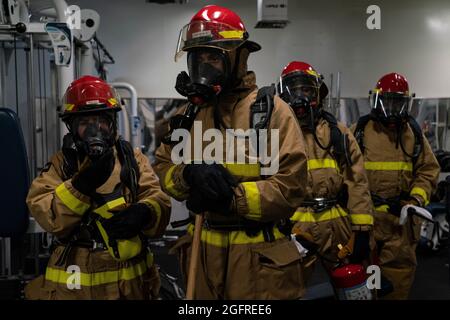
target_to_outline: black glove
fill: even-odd
[[[95,190],[106,182],[110,176],[113,170],[115,161],[113,149],[110,149],[103,155],[99,158],[95,160],[87,160],[77,173],[72,177],[72,183],[73,187],[82,193],[86,195],[90,195],[95,192]]]
[[[215,163],[210,165],[202,163],[202,164],[188,164],[183,171],[183,178],[191,188],[191,193],[199,193],[202,197],[202,199],[214,200],[231,199],[234,194],[233,187],[237,186],[233,176],[229,172],[228,170],[221,165]]]
[[[349,259],[351,263],[360,263],[367,259],[369,259],[368,258],[370,254],[370,233],[367,231],[358,231],[356,232],[355,233],[355,240],[353,249],[353,253],[349,256]]]
[[[217,213],[224,215],[230,214],[231,209],[231,205],[234,195],[234,193],[223,195],[221,199],[215,200],[203,197],[202,193],[194,191],[191,191],[186,203],[187,208],[191,211],[195,213],[200,214],[206,211]]]
[[[115,214],[111,218],[103,220],[102,224],[109,238],[114,240],[121,239],[129,239],[139,234],[143,228],[150,224],[152,218],[155,219],[153,212],[146,204],[140,203],[134,203],[125,209]]]

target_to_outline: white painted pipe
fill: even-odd
[[[56,18],[57,16],[57,14],[55,8],[46,8],[41,10],[37,13],[41,16],[49,17],[52,18]]]
[[[121,131],[122,132],[120,132],[122,136],[126,141],[130,141],[131,139],[130,120],[127,108],[123,108],[122,112],[119,112],[119,123]]]
[[[28,8],[24,0],[20,0],[18,1],[19,5],[19,11],[20,21],[24,23],[29,23],[29,13]]]
[[[80,65],[80,76],[87,75],[94,75],[95,64],[92,45],[91,41],[88,41],[83,43],[83,47],[81,48]]]
[[[123,82],[109,83],[113,88],[126,90],[129,92],[131,101],[131,143],[133,148],[141,148],[141,144],[139,140],[140,120],[138,113],[138,97],[136,89],[131,84]]]
[[[74,61],[75,57],[73,44],[72,42],[71,51],[71,56],[70,63],[66,66],[56,66],[58,75],[58,85],[59,91],[58,95],[59,103],[61,103],[61,100],[67,88],[74,79]],[[57,20],[60,22],[67,22],[67,18],[66,14],[68,6],[65,0],[52,0],[57,14]],[[60,126],[61,142],[63,137],[67,132],[67,128],[63,125]]]

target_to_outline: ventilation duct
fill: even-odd
[[[255,28],[283,28],[289,23],[288,18],[288,0],[257,0],[257,23]]]

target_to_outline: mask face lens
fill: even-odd
[[[318,93],[318,85],[314,77],[308,75],[300,74],[293,74],[293,75],[285,77],[282,82],[282,96],[285,101],[289,101],[292,107],[298,99],[305,99],[309,100],[313,104],[317,101]]]
[[[100,156],[112,145],[114,132],[113,125],[113,117],[111,117],[107,114],[88,114],[84,115],[81,115],[75,118],[72,123],[72,131],[78,138],[81,142],[86,153],[91,157]]]
[[[74,121],[74,130],[82,140],[92,137],[96,136],[102,132],[108,134],[112,133],[112,121],[108,117],[102,116],[93,116],[86,115],[88,116],[82,116],[78,119]]]
[[[223,56],[217,52],[215,52],[211,50],[207,50],[203,51],[204,50],[200,51],[196,51],[192,53],[189,65],[190,69],[191,70],[196,67],[197,67],[202,64],[209,64],[216,69],[223,72],[224,70]]]
[[[307,85],[299,85],[295,87],[294,87],[290,90],[292,94],[296,97],[308,97],[308,99],[313,100],[316,98],[316,91],[314,87]]]
[[[226,78],[226,66],[225,55],[221,52],[215,49],[204,49],[202,50],[197,50],[193,51],[188,54],[188,67],[189,75],[193,83],[212,86],[219,85],[223,86]]]
[[[405,114],[408,110],[409,98],[399,94],[384,94],[379,96],[377,101],[376,108],[380,110],[383,115],[388,118],[394,118],[399,117]]]

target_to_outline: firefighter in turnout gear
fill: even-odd
[[[360,118],[358,122],[352,129],[363,153],[371,194],[375,208],[374,217],[374,235],[377,245],[379,264],[381,268],[382,275],[392,282],[393,292],[386,296],[387,299],[407,299],[414,277],[417,262],[415,250],[420,237],[420,227],[423,220],[415,215],[409,216],[405,224],[399,225],[399,217],[401,208],[408,204],[419,206],[426,206],[429,202],[430,196],[435,189],[440,169],[437,161],[426,138],[422,134],[420,127],[415,120],[409,113],[412,98],[406,78],[397,73],[391,73],[384,76],[378,81],[375,89],[370,96],[372,110],[370,114]]]
[[[278,227],[279,221],[290,217],[301,202],[305,191],[304,184],[306,180],[306,156],[303,136],[293,113],[283,101],[274,95],[274,87],[257,90],[255,83],[255,74],[247,69],[247,59],[250,53],[259,50],[260,46],[248,39],[248,34],[239,16],[226,8],[212,5],[202,8],[183,29],[180,35],[177,56],[186,50],[189,74],[181,73],[177,80],[176,89],[191,101],[172,122],[171,130],[182,127],[191,134],[192,157],[176,165],[170,155],[178,145],[162,144],[157,151],[154,167],[165,191],[177,200],[185,201],[191,213],[204,214],[205,222],[202,229],[198,273],[195,280],[195,299],[299,299],[304,292],[301,264],[302,258],[294,243],[285,237]],[[266,133],[271,159],[279,162],[278,170],[269,173],[269,164],[260,162],[260,152],[257,161],[253,161],[249,142],[242,148],[237,148],[238,140],[251,140],[242,136],[250,129],[261,137]],[[212,129],[223,136],[222,160],[211,163],[196,161],[195,147],[205,154],[210,141],[196,142]],[[172,249],[178,253],[185,273],[189,262],[194,225],[190,223],[186,234]],[[227,140],[231,136],[238,151],[231,154]],[[279,142],[278,150],[272,150]],[[196,129],[201,123],[201,131]],[[232,134],[226,133],[235,128]]]
[[[370,241],[373,224],[372,205],[361,152],[353,135],[347,127],[337,122],[334,116],[323,109],[323,101],[329,93],[321,75],[316,72],[312,66],[305,62],[293,61],[283,69],[278,86],[278,91],[281,98],[289,104],[296,115],[305,137],[308,162],[308,181],[304,200],[290,220],[294,225],[293,230],[300,242],[310,253],[304,265],[306,281],[310,276],[318,256],[329,273],[339,263],[338,254],[339,250],[338,246],[347,244],[354,233],[355,241],[350,262],[360,264],[368,258],[374,243]]]
[[[170,214],[170,198],[161,190],[157,178],[146,157],[138,150],[133,150],[130,144],[117,136],[116,113],[122,109],[114,90],[101,79],[91,76],[83,76],[69,86],[64,97],[62,119],[70,131],[64,138],[63,149],[55,154],[48,165],[32,183],[27,198],[27,204],[32,215],[44,230],[56,236],[52,246],[52,252],[45,274],[30,282],[25,291],[27,299],[152,299],[157,298],[160,284],[158,272],[153,262],[153,254],[148,250],[147,237],[161,237],[168,223]],[[67,269],[74,266],[79,269],[71,271]]]

